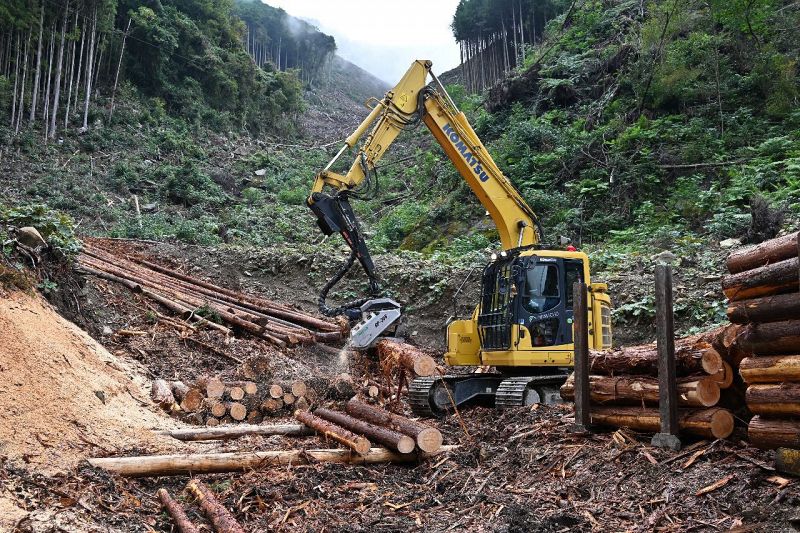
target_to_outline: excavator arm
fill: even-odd
[[[380,293],[378,277],[357,220],[350,204],[350,197],[357,197],[369,190],[375,178],[375,167],[390,145],[403,130],[415,127],[421,122],[425,124],[494,221],[504,250],[540,244],[542,238],[541,229],[536,216],[515,188],[499,169],[463,114],[459,110],[431,70],[431,61],[416,60],[397,85],[375,104],[370,113],[353,133],[345,140],[345,144],[323,170],[317,175],[307,203],[318,219],[318,224],[325,234],[340,233],[352,249],[349,259],[325,287],[320,296],[320,310],[327,315],[346,314],[352,319],[365,317],[363,306],[368,306]],[[328,293],[354,263],[357,258],[369,278],[372,301],[368,298],[348,303],[336,308],[328,307],[325,302]],[[373,124],[346,175],[330,170],[347,149],[353,149]],[[427,84],[429,75],[434,80],[432,86]],[[380,321],[379,309],[373,319]],[[371,311],[367,311],[365,316],[369,319]]]

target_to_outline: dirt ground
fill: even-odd
[[[795,531],[800,497],[798,481],[775,473],[772,454],[746,446],[742,428],[728,441],[687,441],[682,452],[672,452],[649,447],[649,436],[622,430],[583,436],[570,433],[571,408],[563,405],[500,412],[475,406],[439,423],[447,444],[459,444],[459,450],[413,465],[316,465],[267,468],[240,474],[201,476],[249,531],[333,532],[356,531],[543,531]],[[191,445],[164,441],[151,430],[174,426],[178,422],[157,412],[148,402],[147,383],[155,377],[189,379],[209,373],[240,378],[251,360],[262,359],[268,363],[269,379],[326,378],[348,369],[348,362],[315,347],[282,351],[244,335],[226,343],[215,331],[199,332],[195,343],[184,338],[153,314],[164,310],[119,286],[89,277],[61,284],[70,289],[53,298],[59,309],[103,344],[108,352],[74,326],[49,311],[48,305],[29,297],[0,297],[0,332],[15,343],[0,344],[0,403],[0,408],[18,418],[0,422],[0,531],[47,532],[168,532],[172,526],[155,499],[156,490],[164,486],[184,503],[194,522],[212,530],[184,490],[188,476],[127,480],[91,468],[81,459],[92,456],[151,454],[170,449],[216,451],[302,449],[336,446],[317,438],[259,437]],[[251,290],[311,310],[313,289],[306,276],[289,277],[283,285],[266,276],[241,276],[241,263],[212,256],[193,272],[188,265],[197,259],[168,246],[125,242],[119,244],[126,251],[145,254],[162,263],[237,289]],[[366,364],[356,360],[349,369],[357,378]],[[122,335],[120,330],[143,331],[143,335]],[[417,335],[434,343],[435,333]],[[103,391],[106,405],[94,392]],[[69,363],[57,360],[63,352]]]

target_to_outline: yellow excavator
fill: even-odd
[[[505,177],[431,69],[431,61],[415,60],[399,83],[380,100],[373,99],[371,112],[346,141],[337,154],[316,177],[307,203],[317,218],[317,223],[326,235],[339,232],[352,250],[348,259],[324,287],[319,298],[320,311],[329,316],[346,315],[352,322],[350,345],[361,350],[394,333],[402,315],[401,306],[391,298],[383,297],[377,274],[350,202],[377,186],[376,165],[400,132],[424,123],[492,218],[499,233],[502,249],[492,255],[482,274],[480,300],[470,318],[451,317],[446,326],[447,349],[444,360],[450,366],[494,367],[496,371],[414,379],[409,388],[409,401],[414,412],[422,416],[442,416],[454,405],[479,402],[501,408],[558,401],[558,390],[573,365],[573,282],[586,282],[589,292],[588,319],[590,348],[601,349],[611,347],[611,302],[605,283],[592,283],[588,255],[578,251],[546,249],[543,244],[543,232],[537,217],[509,180]],[[369,278],[369,296],[332,308],[325,303],[330,290],[358,260]],[[338,174],[330,169],[347,150],[354,148],[373,123],[347,174]]]

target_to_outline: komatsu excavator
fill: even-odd
[[[601,349],[611,347],[611,303],[606,284],[592,282],[587,254],[581,252],[546,249],[543,244],[543,231],[537,217],[509,180],[505,177],[431,69],[431,61],[416,60],[397,85],[380,100],[373,99],[371,112],[346,141],[337,154],[317,176],[307,202],[324,234],[340,233],[352,250],[349,258],[322,290],[319,300],[320,311],[329,316],[346,315],[353,323],[350,341],[352,348],[366,349],[383,337],[392,335],[401,317],[401,306],[391,298],[383,297],[376,271],[350,202],[377,185],[376,165],[400,132],[424,123],[492,218],[498,230],[502,249],[492,255],[482,274],[480,300],[470,318],[451,317],[446,326],[447,349],[444,361],[451,366],[495,367],[494,372],[416,378],[409,386],[409,400],[415,413],[422,416],[439,416],[466,402],[480,402],[501,408],[557,401],[559,388],[573,365],[573,282],[582,281],[588,286],[589,348]],[[369,279],[370,296],[333,308],[325,303],[330,290],[358,260]],[[347,174],[338,174],[330,170],[345,151],[354,148],[373,123]]]

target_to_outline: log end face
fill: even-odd
[[[434,453],[440,449],[443,442],[443,438],[441,433],[439,430],[432,428],[426,428],[419,432],[417,439],[417,444],[422,451],[428,453]]]
[[[402,454],[407,454],[413,452],[416,446],[415,440],[408,436],[404,436],[397,442],[397,451]]]
[[[734,418],[731,412],[725,409],[719,409],[711,416],[711,430],[712,434],[715,438],[722,439],[728,438],[733,433],[734,425]]]

